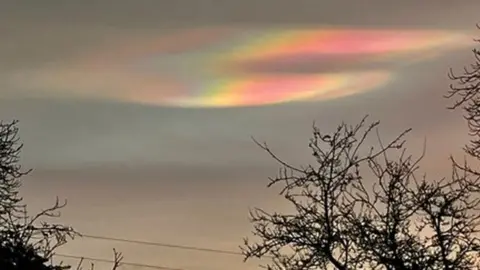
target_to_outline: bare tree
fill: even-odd
[[[113,253],[114,257],[113,264],[111,269],[113,270],[117,270],[122,265],[123,255],[119,252],[118,252],[114,249],[113,248]],[[76,270],[83,270],[83,266],[84,258],[82,258],[77,266]],[[89,270],[95,270],[95,265],[92,263],[90,266]]]
[[[19,163],[19,156],[23,145],[19,142],[17,121],[7,123],[0,121],[0,270],[23,270],[27,269],[46,270],[59,270],[68,269],[72,267],[60,264],[54,265],[52,259],[57,248],[67,243],[68,240],[80,235],[71,227],[60,224],[49,222],[52,218],[58,218],[61,210],[67,202],[60,202],[58,198],[52,206],[32,215],[28,213],[27,207],[18,193],[22,183],[20,179],[31,171],[23,170]],[[114,262],[113,269],[117,269],[122,259],[122,255],[114,250]]]
[[[450,86],[450,89],[445,97],[449,99],[456,99],[450,109],[454,110],[461,108],[464,113],[464,117],[467,122],[469,130],[469,134],[472,138],[469,145],[466,145],[465,149],[466,153],[475,158],[480,160],[480,51],[477,49],[473,49],[474,62],[468,67],[464,67],[463,72],[459,74],[454,73],[452,69],[450,69],[449,78],[454,81]],[[475,40],[475,42],[480,43],[480,40]],[[479,24],[476,28],[480,28]]]
[[[281,173],[270,181],[269,186],[281,186],[281,194],[294,208],[290,213],[269,212],[257,208],[250,213],[255,238],[253,242],[246,238],[242,249],[246,259],[268,257],[272,262],[264,266],[268,269],[305,270],[316,269],[337,269],[341,270],[360,269],[415,270],[480,269],[478,260],[479,242],[475,235],[478,231],[480,219],[479,204],[480,180],[479,176],[460,169],[452,163],[452,176],[437,180],[417,176],[418,165],[424,154],[416,159],[406,153],[404,138],[409,129],[387,143],[382,142],[377,128],[380,122],[367,125],[364,118],[359,124],[352,126],[342,123],[333,133],[325,134],[315,127],[309,146],[315,161],[313,165],[298,167],[292,166],[275,155],[266,144],[258,144],[282,165]],[[365,148],[366,140],[375,131],[378,146]]]

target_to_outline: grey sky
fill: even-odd
[[[414,128],[411,138],[413,151],[417,152],[425,136],[429,139],[425,169],[434,174],[444,172],[448,153],[453,152],[465,141],[465,128],[459,116],[444,109],[448,102],[441,98],[449,83],[446,75],[449,67],[460,67],[471,62],[470,47],[451,51],[436,58],[397,68],[397,77],[388,85],[367,93],[335,100],[311,103],[297,103],[247,108],[207,109],[182,109],[98,100],[54,98],[37,94],[27,99],[35,87],[23,87],[11,83],[16,74],[43,70],[46,66],[64,67],[72,57],[95,51],[100,45],[113,41],[122,42],[192,27],[205,26],[291,27],[331,25],[350,28],[376,27],[390,29],[430,29],[475,32],[480,2],[472,0],[452,1],[430,1],[268,0],[179,0],[53,1],[0,1],[0,115],[2,119],[19,118],[22,138],[25,144],[23,161],[35,170],[26,183],[25,196],[35,207],[45,205],[56,195],[69,198],[70,205],[65,211],[65,220],[87,233],[235,250],[249,229],[246,217],[249,206],[262,205],[281,208],[284,204],[263,188],[267,177],[277,173],[276,166],[250,141],[250,135],[265,140],[288,160],[297,163],[308,160],[307,142],[312,121],[316,121],[320,127],[333,128],[342,121],[355,122],[368,112],[373,120],[382,119],[382,133],[388,138],[408,127]],[[66,248],[65,253],[107,258],[113,246],[125,252],[126,260],[151,264],[159,264],[191,270],[235,269],[257,269],[241,264],[240,258],[192,253],[79,239]],[[360,64],[329,60],[333,69],[342,69]],[[304,70],[316,70],[310,64]]]

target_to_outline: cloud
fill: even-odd
[[[432,176],[448,176],[448,153],[460,154],[459,149],[466,140],[465,126],[460,116],[444,109],[447,103],[442,97],[449,84],[446,73],[450,66],[459,68],[472,60],[469,48],[424,58],[425,54],[436,50],[429,49],[387,58],[398,54],[371,55],[359,54],[321,55],[308,52],[242,61],[238,58],[227,65],[203,65],[203,60],[216,57],[254,33],[269,33],[273,29],[341,29],[360,30],[378,28],[395,34],[394,30],[444,31],[456,34],[475,29],[480,4],[479,0],[422,2],[411,0],[402,1],[300,0],[186,0],[164,1],[153,0],[77,1],[33,0],[29,1],[3,1],[0,10],[0,113],[3,119],[20,119],[20,137],[25,144],[21,163],[36,170],[26,181],[23,194],[32,207],[47,206],[56,195],[70,199],[62,219],[83,232],[184,244],[193,244],[215,248],[235,249],[250,229],[246,216],[249,206],[264,206],[282,211],[283,203],[264,187],[268,177],[277,174],[277,166],[251,142],[250,135],[266,142],[283,158],[296,164],[304,164],[310,160],[307,144],[313,119],[322,129],[331,130],[342,121],[353,124],[368,112],[373,120],[381,120],[381,133],[387,140],[410,126],[414,128],[409,140],[409,149],[416,154],[420,151],[424,137],[427,137],[427,156],[421,168]],[[184,92],[217,73],[243,79],[253,74],[278,78],[324,74],[366,72],[374,70],[392,72],[393,76],[386,85],[353,96],[309,103],[294,103],[244,108],[186,109],[136,103],[174,95],[177,88]],[[186,254],[172,251],[96,242],[79,239],[68,245],[65,253],[109,258],[112,245],[121,250],[129,261],[182,267]],[[188,255],[194,269],[256,269],[228,257],[208,257],[196,253]],[[138,59],[137,65],[126,65],[125,60]],[[125,57],[138,51],[144,56]],[[138,70],[143,76],[130,72],[129,68]],[[423,61],[412,63],[417,57]]]
[[[264,105],[303,100],[316,100],[337,98],[377,88],[385,83],[392,75],[393,69],[400,65],[419,60],[428,56],[437,56],[446,51],[466,45],[465,35],[446,31],[424,31],[359,29],[287,28],[243,29],[245,28],[210,28],[188,29],[163,36],[128,40],[124,42],[112,41],[85,54],[65,60],[61,65],[47,65],[43,68],[14,73],[10,78],[13,87],[30,89],[24,93],[28,97],[45,95],[54,98],[80,98],[113,100],[125,102],[135,102],[163,106],[198,107],[218,107]],[[357,64],[358,71],[339,70],[335,73],[328,69],[329,62],[335,62],[336,57],[343,59],[345,67],[347,58],[352,65]],[[389,62],[389,70],[369,69],[365,66]],[[327,71],[306,73],[305,67],[315,65]],[[358,64],[359,56],[366,65]],[[434,51],[436,55],[429,53],[425,51]],[[329,56],[330,61],[322,61]]]

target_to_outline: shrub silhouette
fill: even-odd
[[[62,270],[71,269],[69,265],[54,264],[52,260],[56,249],[75,237],[80,235],[71,227],[56,223],[48,222],[51,218],[59,218],[61,209],[65,206],[66,202],[61,203],[58,198],[52,206],[34,215],[28,215],[27,208],[19,194],[19,189],[21,185],[21,178],[30,172],[30,170],[23,170],[19,162],[19,155],[23,146],[19,141],[17,121],[10,122],[0,122],[0,270]],[[117,269],[122,259],[122,255],[114,250],[114,260],[113,269]],[[80,269],[81,261],[76,269]]]

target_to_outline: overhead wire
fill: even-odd
[[[81,234],[82,238],[94,239],[98,240],[120,242],[142,245],[154,246],[166,248],[170,248],[184,250],[214,253],[224,255],[245,256],[240,252],[229,250],[217,249],[202,247],[186,245],[182,245],[159,242],[148,241],[132,239],[121,238],[87,234]],[[171,270],[188,270],[183,268],[175,268],[166,266],[145,264],[140,263],[128,262],[123,262],[120,264],[125,265],[148,268],[152,269]],[[57,253],[56,256],[60,257],[78,259],[84,259],[92,261],[110,263],[114,263],[114,260],[89,257],[85,256],[80,256],[65,254]],[[272,256],[266,255],[264,257],[272,258]]]
[[[161,242],[155,242],[138,240],[121,238],[103,236],[86,234],[81,234],[82,237],[87,238],[101,240],[130,243],[142,245],[156,246],[161,247],[179,249],[214,253],[228,255],[242,256],[245,255],[240,252],[233,251],[229,250],[216,249],[201,247],[182,245],[165,243]]]
[[[122,262],[119,264],[124,265],[139,267],[154,269],[167,270],[188,270],[184,268],[176,268],[164,266],[147,264],[138,263],[130,262]],[[83,259],[92,261],[97,262],[114,263],[115,261],[110,259],[92,258],[94,257],[80,256],[70,255],[66,254],[56,253],[55,256],[66,258],[78,259],[81,260]]]

